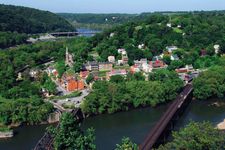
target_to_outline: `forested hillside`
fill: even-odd
[[[19,33],[41,33],[53,31],[69,31],[73,30],[73,27],[64,19],[58,16],[57,15],[47,11],[43,11],[31,8],[17,6],[7,5],[0,5],[0,31],[9,31],[13,32],[15,31]]]
[[[165,51],[166,46],[170,46],[174,45],[180,48],[176,53],[182,60],[186,64],[191,64],[197,61],[200,56],[201,50],[206,50],[208,56],[214,55],[214,50],[213,46],[216,44],[220,45],[220,53],[225,52],[225,37],[224,39],[225,31],[225,12],[196,12],[194,13],[189,13],[168,15],[162,14],[154,14],[149,16],[142,20],[135,21],[129,22],[106,31],[102,34],[96,35],[92,40],[93,47],[95,47],[95,49],[100,55],[100,56],[104,62],[109,55],[114,55],[118,58],[117,49],[120,48],[124,48],[127,50],[129,59],[131,64],[134,60],[142,58],[147,58],[151,60],[153,56],[158,55]],[[144,47],[141,51],[137,46],[144,43]],[[200,64],[198,63],[196,66]]]

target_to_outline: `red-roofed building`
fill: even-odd
[[[152,67],[154,69],[161,68],[165,68],[168,66],[161,60],[158,60],[154,61],[150,61],[149,63],[150,67]]]
[[[83,81],[82,80],[78,80],[72,75],[68,75],[64,74],[61,79],[61,83],[62,87],[63,87],[68,91],[70,92],[79,90],[83,90],[85,87],[85,85]]]

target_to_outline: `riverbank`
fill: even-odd
[[[13,130],[10,128],[5,126],[1,126],[3,127],[0,127],[0,139],[10,138],[13,137]]]
[[[225,130],[225,118],[224,121],[218,124],[217,123],[217,128],[220,130]]]

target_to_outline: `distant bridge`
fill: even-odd
[[[158,146],[162,143],[165,142],[165,139],[169,132],[173,129],[174,125],[174,121],[178,120],[180,116],[179,116],[185,109],[190,102],[192,97],[193,89],[193,87],[191,83],[190,83],[186,85],[183,90],[169,106],[167,110],[153,128],[141,145],[139,145],[139,150],[150,150]]]
[[[96,34],[101,32],[99,31],[90,31],[86,32],[60,32],[48,33],[51,35],[56,37],[63,36],[69,36],[67,37],[71,36],[86,35],[91,35]]]

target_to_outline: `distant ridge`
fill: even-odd
[[[55,14],[48,11],[44,11],[36,9],[25,7],[20,6],[6,5],[0,4],[0,31],[8,31],[22,33],[40,33],[56,31],[73,31],[74,29],[70,23],[63,18]]]

